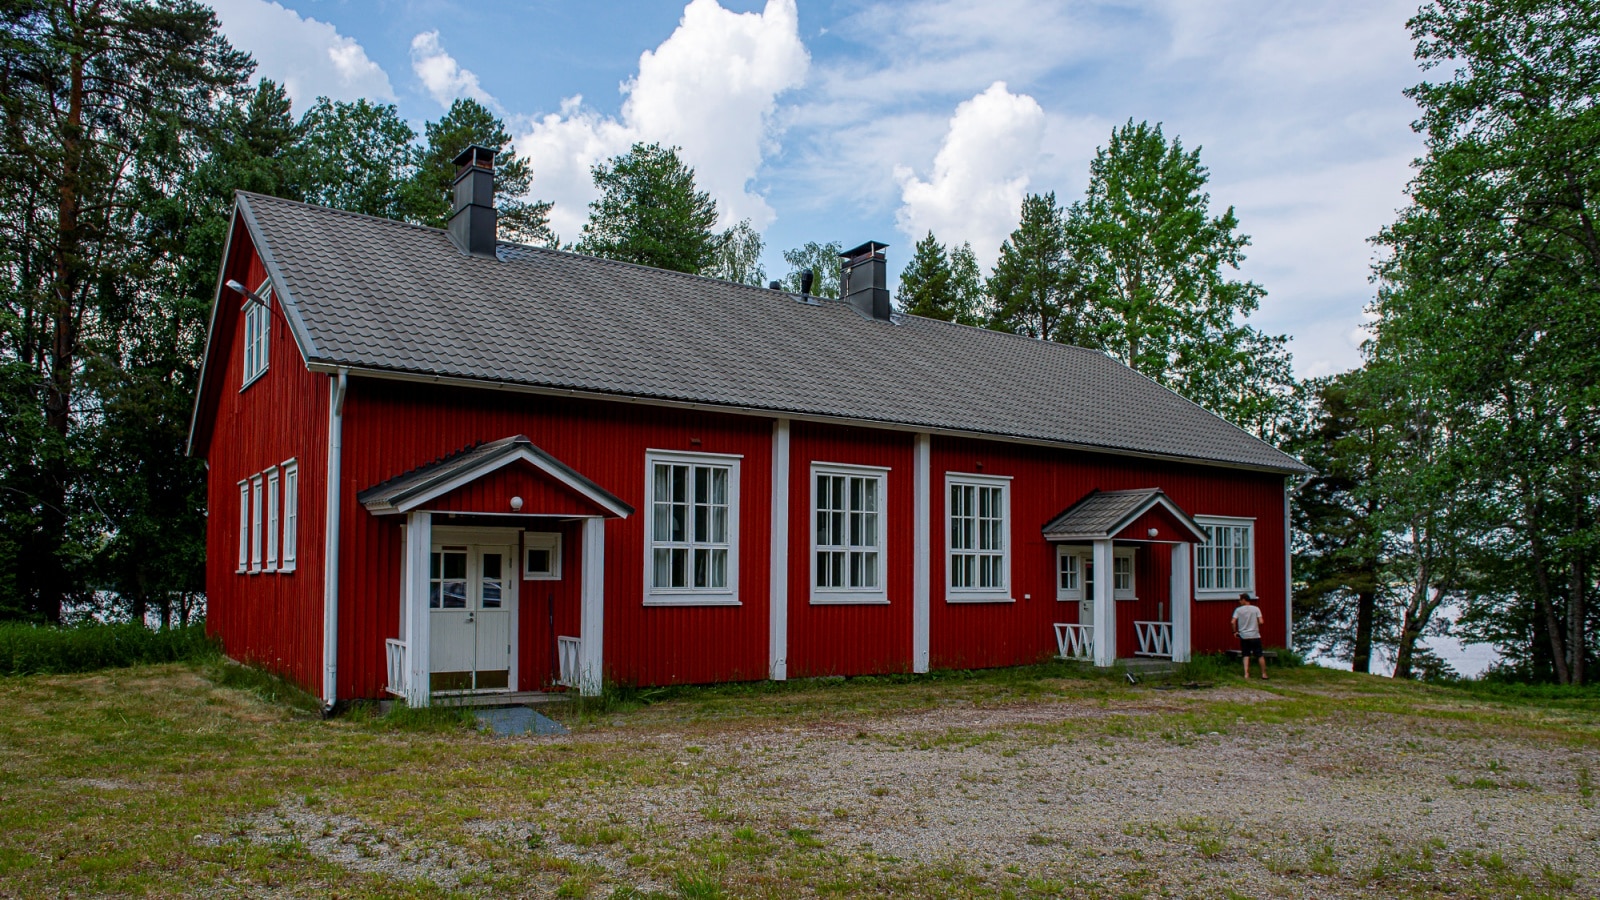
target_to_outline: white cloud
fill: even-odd
[[[332,24],[305,17],[271,0],[213,0],[212,5],[230,42],[252,54],[258,63],[257,75],[281,83],[297,107],[302,109],[319,95],[346,101],[363,98],[391,103],[396,98],[387,74],[354,39],[339,33]]]
[[[774,114],[778,95],[803,83],[811,59],[798,35],[798,19],[794,0],[769,0],[761,13],[733,13],[712,0],[691,0],[676,29],[659,47],[641,54],[638,73],[620,88],[627,96],[618,119],[583,108],[581,96],[565,100],[559,112],[537,118],[516,142],[517,151],[529,159],[534,173],[533,194],[554,203],[551,224],[564,239],[575,238],[587,216],[587,203],[595,197],[588,171],[593,164],[624,151],[637,140],[681,146],[683,160],[696,170],[697,183],[717,201],[723,225],[748,217],[761,229],[775,218],[765,198],[749,189],[766,155],[774,149]]]
[[[1047,123],[1043,109],[1030,95],[1009,93],[1004,82],[995,82],[986,90],[956,107],[928,180],[918,178],[911,169],[901,166],[895,169],[896,180],[900,183],[902,204],[895,219],[900,230],[915,242],[930,230],[945,244],[971,243],[982,265],[993,265],[1000,243],[1015,226],[1032,171],[1039,161]]]
[[[448,107],[457,99],[470,98],[496,110],[501,109],[497,101],[482,88],[476,74],[459,66],[456,60],[442,47],[437,29],[417,34],[412,40],[410,50],[413,71],[433,99],[442,106]]]

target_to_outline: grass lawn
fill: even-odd
[[[438,712],[380,717],[359,711],[325,723],[272,681],[221,663],[178,663],[73,675],[0,678],[0,896],[721,896],[1142,897],[1575,897],[1600,895],[1600,703],[1595,694],[1550,691],[1516,694],[1405,684],[1313,668],[1278,670],[1267,684],[1221,673],[1213,689],[1165,691],[1059,665],[919,679],[802,682],[678,691],[627,703],[550,710],[574,729],[569,737],[492,738]]]

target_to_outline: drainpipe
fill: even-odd
[[[342,409],[346,395],[348,369],[340,368],[335,379],[330,379],[330,395],[327,462],[324,597],[324,665],[322,699],[324,716],[331,715],[337,699],[338,641],[338,614],[342,439]]]

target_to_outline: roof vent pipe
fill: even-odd
[[[460,251],[475,257],[496,258],[497,232],[494,199],[494,150],[475,144],[467,147],[453,160],[457,170],[453,184],[454,194],[454,207],[448,226],[449,237]]]
[[[889,245],[870,241],[861,246],[842,253],[841,294],[844,300],[857,308],[862,314],[881,321],[889,321],[893,312],[887,287],[887,259],[881,251]]]
[[[801,294],[804,296],[809,296],[814,283],[814,273],[812,269],[806,268],[801,271],[800,276]]]

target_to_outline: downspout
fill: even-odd
[[[342,411],[348,383],[348,369],[339,368],[336,377],[330,380],[330,396],[327,461],[324,594],[324,634],[323,715],[331,715],[337,700],[338,651],[338,616],[341,477],[342,445]]]

